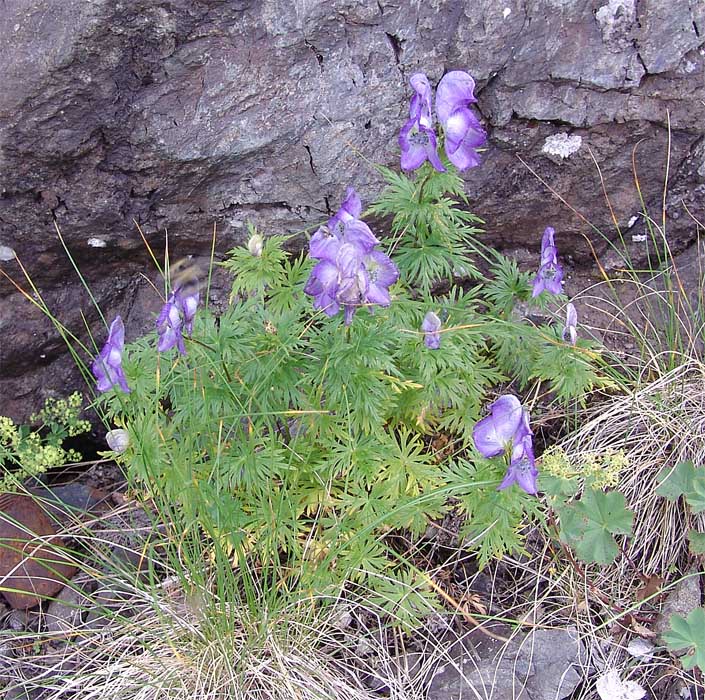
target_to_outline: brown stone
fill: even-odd
[[[28,496],[19,494],[0,494],[0,589],[12,608],[31,608],[46,598],[56,595],[76,572],[76,568],[64,552],[64,541],[57,535],[54,523],[41,505]]]

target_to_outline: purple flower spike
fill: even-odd
[[[514,440],[510,464],[503,480],[497,490],[502,490],[515,483],[528,494],[533,495],[537,495],[537,484],[538,470],[535,466],[531,432],[529,431],[519,438]]]
[[[473,429],[473,438],[475,446],[484,457],[490,458],[502,454],[509,447],[517,432],[521,428],[523,433],[528,426],[528,422],[524,415],[524,411],[518,399],[512,395],[505,395],[498,398],[490,407],[490,415],[479,421]]]
[[[195,287],[186,293],[181,289],[177,289],[173,295],[176,306],[183,317],[184,327],[190,337],[193,331],[193,323],[199,302],[200,294],[198,288]]]
[[[532,297],[535,297],[545,290],[555,294],[561,294],[563,290],[562,285],[563,271],[562,267],[558,261],[558,252],[554,242],[555,230],[551,227],[547,227],[544,232],[542,239],[541,259],[539,270],[533,282],[533,286]]]
[[[366,224],[357,218],[362,210],[361,200],[353,188],[349,187],[346,194],[346,198],[335,215],[331,218],[313,234],[309,246],[309,255],[313,258],[335,262],[340,246],[345,242],[358,244],[368,252],[372,250],[379,242]]]
[[[175,293],[172,293],[163,307],[156,321],[156,326],[159,337],[157,350],[160,352],[164,352],[176,346],[178,350],[182,355],[186,355],[182,331],[182,319]]]
[[[104,393],[117,385],[125,394],[130,392],[122,366],[122,353],[124,349],[124,326],[120,316],[116,316],[110,326],[108,338],[103,348],[91,366],[92,372],[97,381],[97,390]]]
[[[453,71],[448,73],[441,79],[436,92],[436,113],[445,133],[445,147],[448,158],[460,171],[479,165],[480,160],[476,150],[486,142],[486,133],[474,113],[470,110],[469,105],[477,101],[474,95],[475,83],[472,77],[464,71]]]
[[[546,227],[542,236],[541,249],[543,255],[543,251],[550,247],[556,248],[555,239],[555,228],[548,226],[550,227]]]
[[[420,72],[411,77],[410,82],[415,92],[410,102],[410,118],[402,128],[399,137],[399,143],[401,151],[401,166],[404,171],[412,171],[419,168],[427,159],[437,171],[444,172],[445,168],[441,162],[437,152],[437,140],[433,125],[431,106],[431,87],[426,76]]]
[[[565,342],[568,337],[571,345],[575,345],[577,341],[577,312],[575,307],[572,303],[568,303],[566,307],[566,324],[562,334],[562,338]]]
[[[379,241],[366,224],[357,218],[361,210],[361,203],[353,189],[349,187],[347,198],[333,219],[315,233],[311,240],[309,253],[312,258],[321,260],[314,267],[303,291],[314,299],[314,308],[323,310],[328,316],[335,316],[342,306],[346,325],[350,324],[357,309],[361,306],[369,304],[388,306],[391,302],[389,287],[399,278],[399,271],[388,256],[375,249]]]
[[[440,332],[441,326],[441,320],[435,312],[430,311],[425,315],[420,329],[424,332],[424,343],[427,348],[435,350],[440,348],[441,340]]]

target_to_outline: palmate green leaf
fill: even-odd
[[[675,467],[664,467],[657,477],[658,484],[656,488],[656,494],[665,498],[670,501],[675,501],[682,496],[691,493],[693,489],[693,481],[696,475],[696,471],[692,461],[683,461],[678,463]]]
[[[705,554],[705,534],[692,529],[688,530],[689,551],[695,555]]]
[[[670,619],[671,629],[662,635],[668,649],[672,651],[687,649],[692,652],[681,659],[682,664],[685,669],[691,669],[697,665],[701,670],[705,669],[705,609],[701,607],[691,611],[685,619],[678,615],[672,615]]]
[[[558,509],[561,526],[561,538],[574,548],[579,557],[584,561],[605,564],[611,563],[617,557],[618,549],[613,535],[630,535],[632,531],[633,513],[627,509],[624,497],[620,492],[589,491],[584,493],[580,501],[575,502]]]
[[[694,513],[699,513],[705,511],[705,475],[699,470],[697,469],[692,481],[692,487],[691,491],[685,494],[686,501]]]
[[[539,490],[552,498],[557,499],[564,500],[575,496],[578,490],[579,483],[577,477],[568,478],[544,473],[539,473]]]

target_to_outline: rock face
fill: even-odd
[[[408,111],[409,76],[422,69],[434,85],[448,69],[466,69],[477,78],[478,109],[491,137],[482,166],[465,174],[474,211],[487,221],[487,240],[502,247],[536,247],[539,234],[550,221],[565,259],[588,265],[591,252],[584,235],[599,245],[602,240],[587,220],[611,238],[617,233],[602,191],[599,173],[627,242],[644,228],[632,172],[632,157],[651,215],[659,223],[669,144],[667,241],[678,250],[694,237],[696,226],[683,207],[705,220],[705,4],[695,0],[429,0],[173,0],[158,3],[145,0],[3,0],[0,18],[3,58],[0,95],[0,268],[28,290],[12,251],[29,272],[50,309],[85,340],[84,319],[102,342],[105,332],[62,247],[55,224],[107,316],[121,311],[131,338],[149,327],[160,301],[139,276],[154,269],[135,222],[159,255],[168,230],[171,253],[203,255],[209,251],[213,225],[217,225],[219,254],[244,238],[248,219],[268,233],[299,231],[324,219],[352,183],[367,203],[380,192],[380,178],[365,158],[392,165],[398,162],[397,133]],[[63,393],[82,383],[53,324],[0,275],[0,412],[23,419],[48,392]]]

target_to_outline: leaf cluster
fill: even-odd
[[[393,218],[393,257],[402,272],[388,308],[359,308],[350,327],[341,318],[312,313],[310,300],[302,291],[313,264],[306,256],[290,257],[284,252],[284,237],[270,236],[258,256],[243,247],[231,250],[223,266],[234,275],[230,306],[217,319],[207,308],[198,312],[186,356],[156,353],[153,339],[138,339],[125,351],[124,368],[133,392],[105,395],[101,406],[130,433],[130,448],[119,457],[144,493],[168,510],[181,532],[201,532],[229,552],[237,564],[246,558],[261,567],[281,572],[286,585],[323,592],[350,580],[375,588],[400,620],[424,606],[425,595],[395,597],[388,582],[395,577],[415,581],[412,564],[389,555],[387,535],[403,529],[418,537],[454,503],[468,518],[463,535],[479,551],[482,564],[508,551],[521,551],[525,516],[539,517],[538,502],[515,488],[497,492],[505,464],[479,458],[472,449],[472,431],[492,387],[507,380],[547,382],[560,401],[579,400],[601,380],[587,345],[575,348],[563,343],[551,327],[536,327],[514,316],[514,306],[529,300],[529,280],[514,264],[498,256],[490,282],[483,282],[470,257],[480,221],[460,205],[467,204],[458,175],[425,170],[414,180],[384,170],[389,185],[372,212]],[[421,324],[428,311],[435,311],[443,321],[440,350],[426,348]],[[604,527],[600,497],[584,517]],[[445,450],[435,448],[438,436],[445,437]]]

